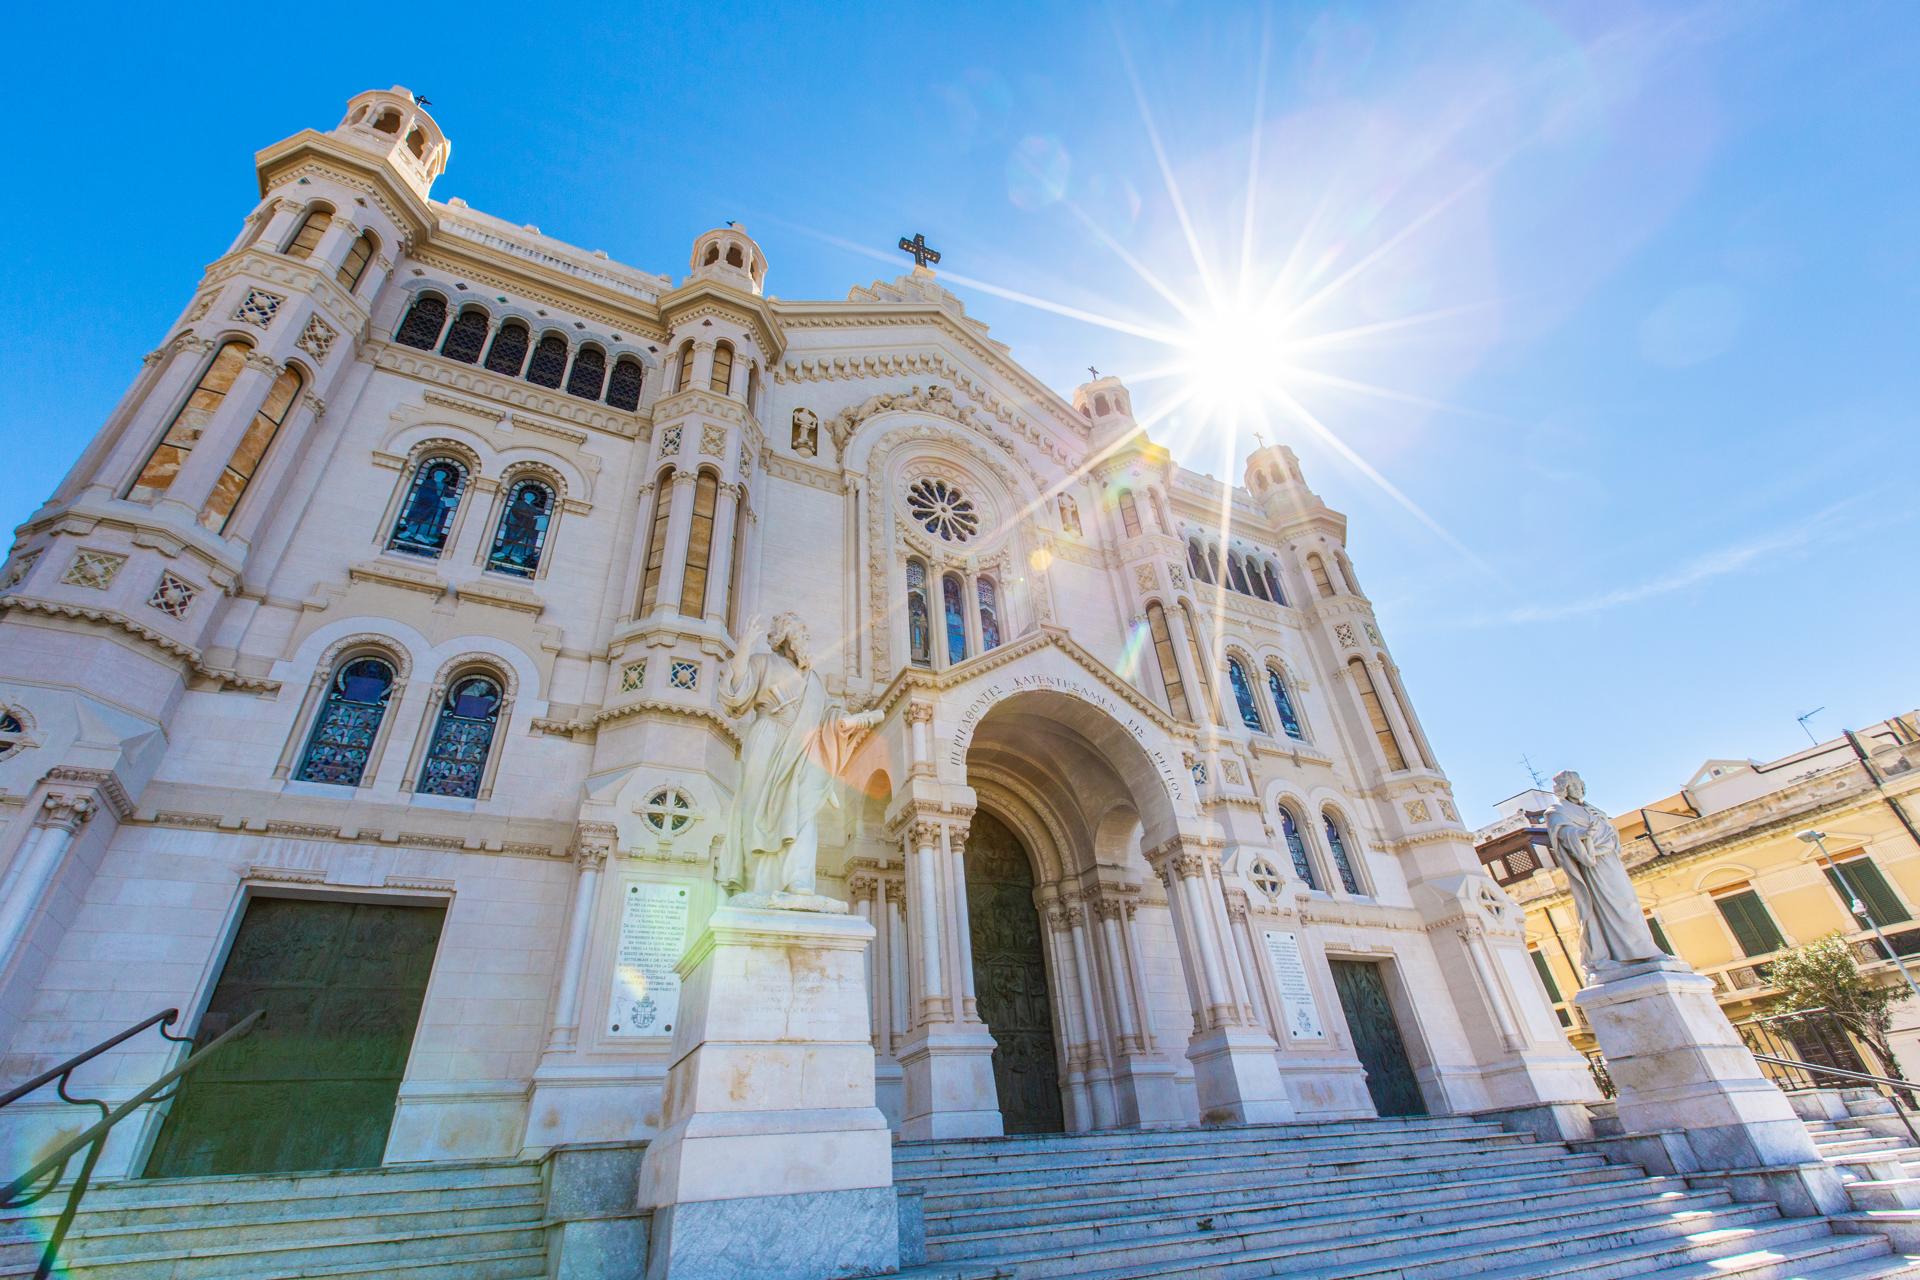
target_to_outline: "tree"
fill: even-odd
[[[1825,1010],[1869,1047],[1881,1063],[1883,1073],[1902,1080],[1889,1040],[1892,1020],[1891,1008],[1907,995],[1903,990],[1878,985],[1861,973],[1850,946],[1842,934],[1836,932],[1797,948],[1769,964],[1767,980],[1781,991],[1776,1013],[1789,1013]]]

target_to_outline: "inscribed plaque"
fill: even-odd
[[[1315,1000],[1302,960],[1297,936],[1289,932],[1266,930],[1262,935],[1282,1007],[1282,1015],[1291,1039],[1326,1039],[1326,1033],[1321,1023]]]
[[[670,1036],[676,1018],[681,982],[674,968],[685,950],[690,892],[685,884],[641,881],[627,884],[623,897],[608,1021],[608,1035],[624,1037]]]

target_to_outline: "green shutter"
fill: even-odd
[[[1764,955],[1784,948],[1784,940],[1757,894],[1749,890],[1716,898],[1714,902],[1734,934],[1743,954],[1749,957]]]
[[[1837,869],[1832,865],[1825,868],[1825,874],[1849,911],[1854,894],[1858,895],[1868,913],[1859,920],[1863,926],[1870,922],[1884,928],[1892,924],[1908,921],[1912,918],[1874,863],[1868,857],[1842,861]]]
[[[1677,956],[1660,923],[1656,917],[1648,916],[1647,921],[1653,939],[1662,952],[1670,956]]]
[[[1562,1003],[1563,997],[1551,971],[1550,966],[1543,953],[1536,949],[1531,949],[1530,954],[1552,1004]]]

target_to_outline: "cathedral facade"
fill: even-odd
[[[1318,498],[1284,444],[1256,450],[1238,487],[1184,470],[1137,425],[1127,387],[1099,377],[1063,398],[1036,379],[924,267],[823,302],[772,298],[762,249],[734,224],[698,235],[681,278],[626,266],[430,194],[450,145],[411,93],[359,94],[334,129],[303,132],[258,153],[260,200],[52,497],[19,528],[0,582],[0,1034],[13,1080],[169,1007],[201,1042],[264,1008],[263,1026],[170,1106],[118,1131],[102,1173],[216,1173],[512,1156],[656,1133],[680,1000],[675,965],[721,900],[741,737],[718,691],[738,649],[799,627],[832,700],[864,723],[833,763],[814,888],[874,925],[866,993],[880,1109],[904,1138],[1424,1113],[1499,1113],[1560,1131],[1595,1092],[1557,1025],[1524,944],[1525,918],[1483,872],[1345,547],[1345,518]],[[127,1097],[168,1067],[171,1047],[139,1038],[112,1052],[110,1094]],[[9,1108],[15,1150],[67,1123],[55,1103]]]

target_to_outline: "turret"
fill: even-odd
[[[444,170],[450,155],[450,143],[424,107],[424,102],[402,86],[395,86],[390,89],[365,91],[350,100],[343,120],[329,135],[389,160],[423,198],[435,180]]]
[[[730,285],[757,296],[762,295],[766,272],[766,260],[758,244],[736,223],[730,222],[723,227],[710,230],[696,239],[690,261],[689,281],[714,281]]]

